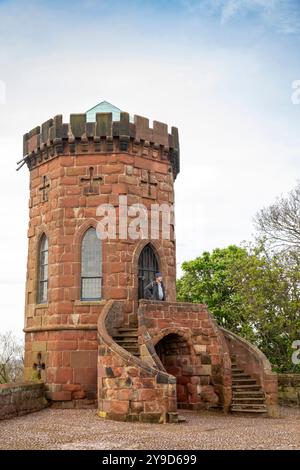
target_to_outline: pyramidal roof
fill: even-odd
[[[96,113],[112,113],[113,119],[113,121],[119,121],[120,119],[120,114],[122,110],[110,103],[106,101],[103,101],[98,104],[90,109],[86,112],[87,120],[87,122],[95,122],[96,118]],[[131,116],[130,118],[130,122],[134,122]]]

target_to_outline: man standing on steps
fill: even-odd
[[[155,273],[155,280],[150,283],[145,287],[144,291],[144,295],[145,299],[150,300],[166,301],[166,297],[165,288],[162,280],[162,276],[160,272]]]

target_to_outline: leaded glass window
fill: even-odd
[[[82,240],[81,253],[81,300],[97,300],[101,299],[102,273],[102,258],[101,241],[97,236],[96,229],[91,227],[86,232]]]
[[[47,302],[48,298],[48,240],[45,233],[40,240],[39,251],[39,271],[38,294],[38,303],[43,303]]]

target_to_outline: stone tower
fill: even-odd
[[[177,129],[173,127],[169,133],[166,124],[156,121],[151,128],[148,119],[138,116],[132,117],[104,101],[84,114],[71,114],[69,123],[64,123],[60,115],[50,119],[24,136],[24,156],[30,172],[29,224],[28,235],[29,242],[26,291],[25,324],[26,339],[25,374],[26,380],[31,378],[33,364],[45,364],[45,371],[41,373],[48,386],[48,397],[58,401],[84,397],[96,399],[97,322],[102,310],[108,299],[122,300],[124,307],[124,326],[137,324],[138,285],[138,259],[148,240],[118,239],[103,240],[101,250],[101,293],[97,299],[84,299],[82,293],[81,259],[83,238],[90,227],[97,227],[97,206],[108,204],[118,208],[120,195],[126,195],[128,206],[141,203],[148,209],[152,203],[173,204],[174,196],[173,183],[179,171],[179,146]],[[171,240],[153,240],[151,245],[156,254],[159,269],[163,274],[169,301],[175,301],[175,244],[173,235]]]
[[[30,173],[29,223],[28,236],[29,241],[25,309],[25,380],[39,377],[46,383],[47,397],[57,407],[94,406],[97,399],[99,416],[109,419],[149,422],[177,422],[177,408],[201,410],[213,406],[236,412],[272,413],[276,406],[277,383],[268,361],[262,353],[244,340],[218,326],[204,305],[177,302],[175,293],[176,271],[174,224],[172,217],[174,197],[174,182],[179,171],[179,145],[177,129],[155,120],[150,127],[148,119],[138,116],[133,117],[104,101],[84,114],[71,114],[69,123],[64,123],[60,114],[24,135],[24,156],[20,166],[26,163]],[[143,300],[144,288],[158,270],[162,273],[166,290],[166,301]],[[108,222],[105,237],[102,228]],[[168,218],[167,230],[163,223]]]

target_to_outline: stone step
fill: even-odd
[[[232,407],[231,410],[232,412],[249,413],[267,413],[267,411],[266,407],[263,409],[254,409],[250,408]]]
[[[137,346],[131,346],[124,344],[120,344],[118,345],[122,347],[120,348],[126,349],[126,351],[131,352],[139,351],[139,347]]]
[[[265,400],[264,397],[234,397],[232,400],[232,404],[236,404],[251,403],[256,404],[256,403],[260,404],[261,402],[263,405]]]
[[[237,379],[252,379],[252,378],[249,374],[241,373],[232,373],[232,378]]]
[[[127,337],[114,337],[114,340],[118,343],[138,343],[138,338],[136,337],[129,337],[125,336]]]
[[[122,332],[135,332],[137,335],[138,330],[137,328],[129,327],[121,327],[117,329],[119,330],[117,331]]]
[[[240,403],[236,404],[232,404],[231,408],[236,408],[245,409],[243,408],[252,409],[261,409],[265,410],[267,409],[265,404],[255,403],[252,404],[248,403]]]
[[[125,346],[124,344],[120,344],[120,346],[123,348],[128,350],[126,351],[139,351],[139,347],[138,346],[133,344],[127,345]]]
[[[235,395],[235,393],[238,392],[242,391],[247,392],[254,392],[261,393],[261,390],[259,386],[257,386],[257,388],[253,390],[253,387],[252,389],[248,388],[241,388],[235,389],[237,388],[232,389],[232,393],[234,397]],[[247,396],[249,396],[248,394]]]
[[[117,332],[114,336],[113,338],[116,343],[121,347],[125,349],[128,353],[139,358],[140,354],[138,342],[138,329],[134,327],[128,326],[130,327],[122,327],[118,328]]]
[[[241,398],[245,396],[251,398],[251,397],[256,398],[261,398],[265,399],[265,395],[264,394],[261,390],[253,391],[250,390],[242,391],[233,390],[233,397],[239,398],[239,397]]]
[[[257,385],[257,381],[255,379],[249,378],[234,378],[233,376],[232,381],[233,386],[242,385]]]
[[[267,414],[267,409],[265,403],[265,395],[257,381],[237,365],[236,357],[234,354],[231,358],[232,364],[232,396],[231,411],[237,413],[246,413]]]
[[[137,333],[133,332],[119,332],[118,334],[114,335],[114,338],[133,337],[136,338],[138,338],[138,337]]]
[[[232,389],[236,389],[235,390],[239,388],[242,390],[244,389],[247,390],[247,389],[255,391],[256,390],[261,390],[260,385],[256,384],[258,383],[252,384],[247,383],[243,384],[233,383],[232,385]]]
[[[265,404],[256,404],[244,403],[241,403],[237,404],[233,404],[231,407],[231,409],[235,408],[244,409],[246,408],[247,409],[264,410],[268,410],[267,409]]]
[[[125,337],[124,338],[116,339],[114,338],[117,343],[134,343],[138,344],[138,339],[136,338],[128,337],[130,338]]]

